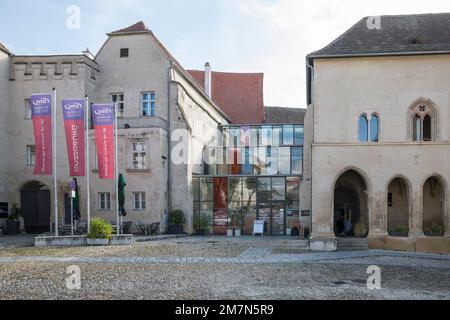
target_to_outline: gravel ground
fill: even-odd
[[[277,254],[279,245],[269,241],[233,241],[204,239],[200,241],[190,238],[185,240],[170,240],[158,242],[137,244],[129,247],[40,249],[36,248],[12,248],[0,251],[0,299],[152,299],[180,299],[195,300],[218,299],[260,299],[264,300],[291,299],[450,299],[450,257],[444,256],[396,253],[379,251],[324,253],[302,253],[288,249],[289,254]],[[81,290],[66,289],[66,269],[71,265],[78,265],[81,270]],[[382,290],[369,290],[366,284],[368,276],[366,270],[371,265],[377,265],[381,267]]]

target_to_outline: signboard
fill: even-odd
[[[256,220],[254,223],[254,228],[253,235],[258,234],[264,235],[264,229],[265,221],[263,220]]]

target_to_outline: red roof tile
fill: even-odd
[[[212,99],[223,111],[231,120],[235,124],[257,124],[264,123],[265,116],[263,92],[264,73],[234,73],[212,72],[212,87],[211,89]],[[189,70],[188,71],[204,90],[205,82],[205,71]]]
[[[111,32],[110,34],[117,34],[130,33],[134,33],[149,32],[150,31],[147,27],[143,21],[140,21],[126,28],[125,28]]]

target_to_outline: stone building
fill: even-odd
[[[373,18],[364,18],[326,47],[307,56],[308,80],[308,113],[306,126],[311,128],[312,217],[313,231],[311,239],[312,247],[316,249],[336,249],[336,236],[352,235],[357,231],[367,234],[371,247],[426,251],[441,250],[449,252],[449,240],[438,236],[450,236],[450,208],[448,184],[450,180],[450,111],[449,102],[450,74],[450,14],[428,14],[430,15],[381,16],[378,27],[373,25]]]
[[[57,139],[58,199],[59,225],[70,224],[69,173],[61,106],[62,99],[88,97],[90,103],[116,103],[118,108],[118,140],[119,170],[127,180],[126,197],[127,222],[161,222],[161,232],[167,230],[168,213],[173,209],[181,209],[186,216],[185,232],[194,233],[195,205],[195,189],[200,176],[214,174],[212,166],[204,163],[205,149],[220,146],[226,147],[222,133],[228,130],[231,123],[254,126],[254,132],[260,132],[265,121],[265,112],[263,96],[263,74],[222,73],[212,71],[208,63],[202,71],[186,71],[147,27],[141,22],[127,28],[109,33],[106,41],[94,58],[87,49],[82,55],[40,56],[26,56],[12,55],[6,48],[0,47],[0,91],[2,98],[0,102],[0,135],[2,150],[0,154],[0,203],[7,211],[16,202],[25,210],[22,226],[28,233],[42,233],[54,227],[54,203],[53,176],[34,176],[35,152],[32,121],[28,98],[35,93],[50,92],[55,87],[57,98]],[[115,182],[98,178],[94,131],[89,130],[91,215],[115,222]],[[300,144],[296,149],[296,177],[291,184],[291,192],[298,195],[302,164]],[[77,178],[80,189],[82,219],[86,219],[86,178]],[[294,141],[294,127],[298,136],[303,133],[303,118],[299,118],[297,127],[291,119],[285,135]],[[285,234],[285,200],[277,203],[277,217],[284,221],[278,232]],[[290,167],[280,177],[280,187],[285,188],[285,176],[290,174],[291,147],[284,147],[288,157],[284,162]],[[211,228],[218,221],[216,208],[211,208]],[[279,129],[283,130],[282,120],[279,116],[274,121]],[[293,216],[298,218],[299,205],[296,200]],[[264,209],[266,216],[270,218],[272,207]],[[233,176],[240,175],[234,166]],[[269,108],[277,115],[276,108]],[[221,167],[233,166],[225,163]]]

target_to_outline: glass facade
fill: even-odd
[[[215,235],[227,235],[227,229],[241,230],[243,235],[252,235],[255,220],[263,220],[265,224],[264,231],[265,235],[290,235],[293,229],[299,230],[300,202],[300,186],[303,168],[304,125],[259,125],[257,126],[227,126],[221,127],[222,137],[220,145],[206,148],[208,163],[205,164],[208,175],[193,177],[194,211],[194,220],[209,222],[206,234]]]

